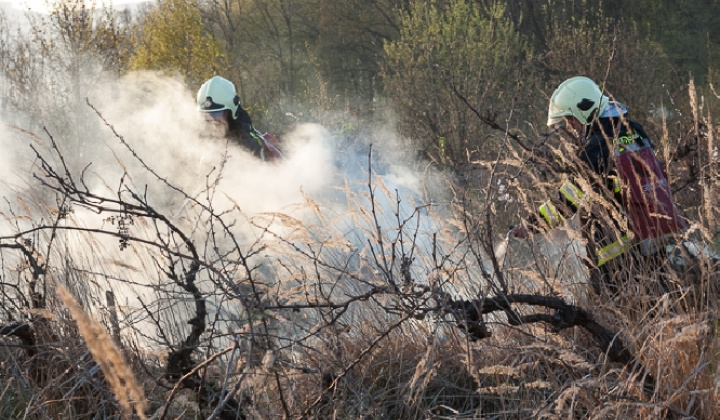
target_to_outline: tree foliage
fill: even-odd
[[[308,56],[304,53],[307,43],[313,41],[303,20],[312,8],[312,2],[269,0],[232,0],[225,2],[212,2],[204,6],[204,12],[210,27],[222,42],[229,53],[228,58],[231,65],[229,77],[237,80],[242,96],[246,102],[256,103],[256,98],[261,98],[266,103],[275,100],[285,101],[291,108],[295,97],[301,93],[300,84],[309,77]]]
[[[399,112],[404,134],[412,136],[418,149],[436,156],[444,156],[455,162],[467,160],[466,151],[482,148],[488,151],[482,125],[466,105],[458,101],[450,87],[454,85],[481,109],[485,106],[506,115],[523,90],[524,68],[530,65],[533,55],[529,45],[506,15],[504,7],[499,3],[484,11],[474,2],[463,0],[452,0],[448,2],[432,1],[414,1],[400,19],[400,34],[397,40],[388,42],[385,47],[387,58],[383,74],[386,94]]]
[[[9,89],[2,91],[3,105],[12,110],[23,110],[23,116],[30,119],[34,124],[50,126],[57,130],[57,134],[66,138],[62,145],[72,151],[68,157],[76,160],[83,154],[92,154],[95,145],[86,138],[85,131],[90,123],[84,100],[100,81],[119,75],[125,70],[131,49],[132,41],[130,28],[114,10],[85,0],[62,0],[52,3],[49,15],[26,15],[27,26],[21,25],[16,29],[15,36],[6,38],[0,45],[3,67],[0,71],[3,79],[9,82]]]
[[[652,103],[660,103],[663,91],[652,89],[661,80],[670,81],[670,68],[662,61],[663,54],[657,45],[641,35],[636,23],[624,17],[615,18],[602,8],[583,15],[575,15],[572,8],[564,8],[559,6],[548,10],[548,29],[544,36],[547,43],[542,59],[536,64],[542,67],[540,72],[547,75],[544,90],[549,93],[570,75],[586,75],[596,81],[617,100],[632,105],[634,118],[644,118]]]
[[[223,51],[212,35],[206,31],[197,3],[193,0],[161,0],[144,17],[134,53],[130,60],[130,68],[137,70],[156,70],[170,74],[179,74],[191,86],[198,85],[206,79],[226,70]]]

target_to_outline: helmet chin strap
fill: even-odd
[[[564,124],[558,124],[560,125],[556,125],[552,130],[547,133],[546,132],[546,137],[552,136],[562,130],[568,131]]]

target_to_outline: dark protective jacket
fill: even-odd
[[[628,138],[634,141],[635,139],[640,138],[648,139],[649,138],[640,124],[626,118],[599,118],[589,129],[586,137],[588,140],[587,145],[579,152],[578,157],[584,162],[596,173],[601,176],[606,177],[614,172],[614,167],[612,158],[612,152],[609,147],[612,143],[613,139],[619,139]]]
[[[600,118],[584,133],[585,146],[576,153],[579,160],[585,164],[585,168],[580,168],[579,172],[590,170],[598,176],[602,184],[591,180],[595,192],[601,193],[603,188],[611,192],[616,205],[622,206],[622,199],[616,182],[617,176],[610,147],[614,138],[631,138],[635,136],[648,137],[641,125],[625,118],[623,123],[617,118]],[[577,211],[578,202],[568,195],[566,190],[561,189],[558,193],[561,206],[557,209],[564,217],[569,217]],[[548,216],[541,211],[541,216],[548,222]],[[628,127],[631,127],[633,132],[631,136],[628,135]],[[582,172],[575,176],[583,176]]]
[[[262,134],[255,129],[252,124],[252,120],[246,110],[239,106],[237,119],[230,119],[229,130],[230,136],[254,155],[264,161],[278,161],[284,159],[279,149],[279,145],[276,139],[272,136],[268,134]]]
[[[624,252],[633,243],[614,215],[623,213],[623,202],[617,172],[614,164],[612,144],[619,139],[626,141],[633,141],[638,138],[647,138],[647,135],[640,124],[625,118],[598,118],[587,130],[584,137],[586,141],[585,146],[577,152],[577,157],[581,163],[575,177],[581,177],[590,182],[594,191],[607,199],[607,203],[614,207],[614,210],[600,206],[590,206],[590,210],[592,237],[595,242],[598,266]],[[587,195],[576,185],[577,181],[571,178],[564,182],[558,192],[559,200],[549,200],[539,207],[539,213],[546,224],[553,228],[564,218],[568,218],[575,214]],[[595,172],[596,177],[590,176],[585,171]]]
[[[652,255],[667,239],[667,235],[684,230],[688,225],[676,208],[665,174],[654,155],[651,142],[640,124],[624,117],[620,118],[600,118],[585,132],[586,146],[578,152],[577,156],[582,163],[579,167],[577,176],[589,181],[594,191],[607,198],[606,205],[592,205],[586,207],[591,219],[588,226],[592,232],[591,238],[595,243],[597,263],[601,265],[622,253],[635,243],[639,244],[642,255]],[[539,207],[539,212],[546,223],[552,227],[560,222],[563,216],[568,217],[575,213],[581,204],[586,200],[586,196],[573,179],[567,179],[559,189],[560,199],[556,207],[551,199]],[[585,170],[593,171],[596,176],[582,175]]]
[[[253,137],[252,133],[254,130],[251,118],[247,111],[239,105],[237,112],[238,115],[236,119],[230,118],[229,129],[230,137],[234,140],[247,149],[254,155],[259,158],[261,158],[263,144]]]

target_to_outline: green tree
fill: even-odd
[[[704,84],[707,79],[709,70],[720,67],[720,48],[718,41],[720,34],[720,0],[659,0],[655,1],[639,0],[626,5],[626,13],[637,23],[641,33],[660,45],[667,56],[668,61],[686,82],[689,76],[694,77],[698,83]]]
[[[712,81],[713,69],[720,68],[720,50],[717,40],[720,35],[720,0],[639,0],[630,2],[619,0],[540,0],[529,2],[505,1],[509,13],[518,28],[530,41],[538,54],[548,53],[547,60],[538,60],[537,65],[548,65],[542,71],[549,75],[548,86],[553,85],[568,74],[582,72],[607,81],[607,87],[620,96],[621,92],[638,96],[636,104],[648,101],[658,105],[658,97],[678,94],[685,90],[688,79],[691,74],[701,86],[706,79]],[[494,0],[477,0],[485,2]]]
[[[312,47],[313,54],[318,58],[316,65],[324,80],[328,81],[333,91],[369,103],[373,98],[376,91],[380,88],[377,78],[384,53],[383,45],[398,38],[399,32],[398,10],[401,3],[397,0],[319,0],[318,7],[324,12],[315,19],[308,19],[315,22],[317,29],[317,42]]]
[[[489,9],[480,8],[475,2],[464,0],[451,0],[447,2],[414,0],[408,11],[402,13],[399,40],[386,43],[387,62],[383,70],[385,92],[399,113],[401,132],[413,139],[415,148],[436,157],[445,157],[458,164],[468,160],[468,152],[487,150],[494,144],[486,139],[487,130],[474,113],[454,95],[451,83],[479,110],[491,109],[507,117],[520,95],[526,94],[519,82],[528,76],[523,75],[523,70],[531,64],[532,51],[507,17],[503,6],[496,4]]]
[[[198,4],[192,0],[161,0],[149,11],[140,24],[136,50],[130,61],[130,68],[156,70],[169,74],[180,74],[190,86],[197,85],[214,74],[221,73],[226,69],[225,58],[221,46],[206,29],[201,16]]]

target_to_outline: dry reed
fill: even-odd
[[[133,408],[140,419],[145,420],[146,400],[142,388],[135,377],[130,366],[126,361],[121,351],[102,325],[96,321],[81,309],[73,296],[65,286],[58,284],[57,289],[59,296],[77,323],[79,330],[87,345],[93,357],[100,367],[123,412],[125,418],[132,418]]]

